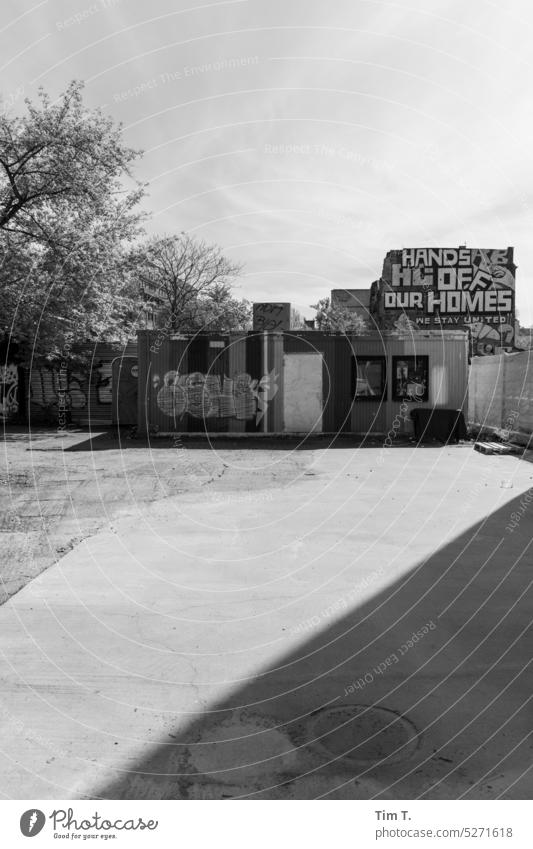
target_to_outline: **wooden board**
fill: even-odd
[[[474,450],[484,454],[498,454],[502,455],[514,453],[521,453],[521,447],[506,443],[486,442],[478,442],[474,444]]]
[[[290,330],[290,303],[284,302],[280,303],[269,302],[267,303],[253,303],[253,330],[258,331],[277,332]]]

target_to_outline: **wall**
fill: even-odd
[[[466,412],[468,404],[468,338],[466,333],[462,332],[445,335],[441,332],[424,336],[390,337],[387,347],[388,365],[388,372],[392,377],[392,359],[396,356],[429,356],[429,392],[427,401],[422,402],[419,406],[462,410]],[[417,406],[416,402],[400,402],[392,400],[392,385],[389,389],[390,408],[388,417],[390,421],[403,414],[404,429],[410,433],[412,429],[410,415],[411,410]]]
[[[533,352],[525,351],[517,353],[478,358],[472,361],[470,372],[468,417],[470,424],[475,427],[507,431],[506,436],[521,444],[527,444],[533,433]]]
[[[26,370],[26,380],[29,391],[29,411],[30,421],[52,424],[57,417],[59,394],[62,390],[65,394],[65,404],[73,424],[85,425],[90,423],[101,426],[111,425],[112,413],[112,360],[121,355],[136,356],[137,346],[134,342],[124,348],[107,344],[100,344],[90,349],[92,358],[86,367],[73,366],[63,373],[45,366],[34,367]]]
[[[313,331],[298,331],[282,335],[283,353],[321,354],[323,366],[323,394],[322,431],[327,433],[342,432],[349,432],[352,406],[351,391],[351,366],[352,344],[350,338],[339,334],[330,334]]]
[[[374,356],[385,357],[387,384],[384,401],[369,399],[356,399],[353,404],[351,418],[351,432],[361,434],[371,433],[382,434],[388,431],[393,421],[400,421],[399,433],[407,434],[412,433],[411,410],[417,406],[466,410],[468,390],[468,341],[465,332],[447,333],[420,333],[417,337],[385,334],[351,339],[354,352],[358,357]],[[427,356],[429,365],[429,392],[427,401],[393,401],[393,357]]]
[[[493,354],[497,348],[513,349],[515,328],[515,265],[513,259],[513,248],[497,249],[475,249],[461,248],[418,248],[389,251],[386,256],[381,279],[372,285],[371,309],[376,312],[381,327],[387,332],[402,326],[416,334],[420,329],[448,329],[469,328],[473,342],[472,354],[477,355]]]
[[[8,364],[0,365],[0,420],[7,421],[17,413],[19,405],[18,392],[19,377],[18,372],[18,368],[16,364],[10,363]]]
[[[269,334],[266,361],[262,334],[253,333],[215,334],[199,334],[189,337],[176,335],[169,340],[156,331],[144,331],[139,334],[139,425],[141,432],[156,430],[163,432],[220,432],[244,433],[261,432],[267,424],[270,431],[275,425],[273,403],[279,390],[278,381],[282,373],[281,360],[282,352],[280,343],[274,334]]]

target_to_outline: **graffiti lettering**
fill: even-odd
[[[187,413],[196,418],[233,418],[246,421],[255,419],[258,424],[265,414],[269,403],[278,392],[277,377],[274,370],[259,380],[253,378],[247,373],[238,374],[232,378],[218,375],[205,375],[200,372],[180,375],[178,371],[169,371],[164,375],[163,386],[159,389],[160,381],[159,377],[154,378],[154,387],[157,391],[157,404],[162,413],[170,417],[178,418]]]
[[[46,368],[31,369],[30,396],[32,404],[44,410],[60,405],[66,409],[80,410],[85,408],[87,404],[86,383],[84,376],[80,374],[70,374],[65,371]]]

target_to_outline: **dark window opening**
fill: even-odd
[[[393,400],[398,401],[406,400],[409,401],[422,402],[428,400],[428,356],[422,356],[418,357],[412,356],[405,356],[403,357],[393,357],[393,363],[392,367],[393,375]]]
[[[352,395],[355,400],[376,400],[380,401],[384,399],[386,386],[386,376],[385,357],[364,357],[352,356]]]

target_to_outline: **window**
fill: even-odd
[[[393,377],[393,400],[399,401],[404,400],[415,401],[420,402],[428,400],[428,356],[422,356],[418,357],[412,356],[407,356],[403,357],[393,357],[392,365]]]
[[[366,357],[352,356],[352,394],[355,400],[361,399],[368,400],[383,400],[385,393],[385,357]]]

